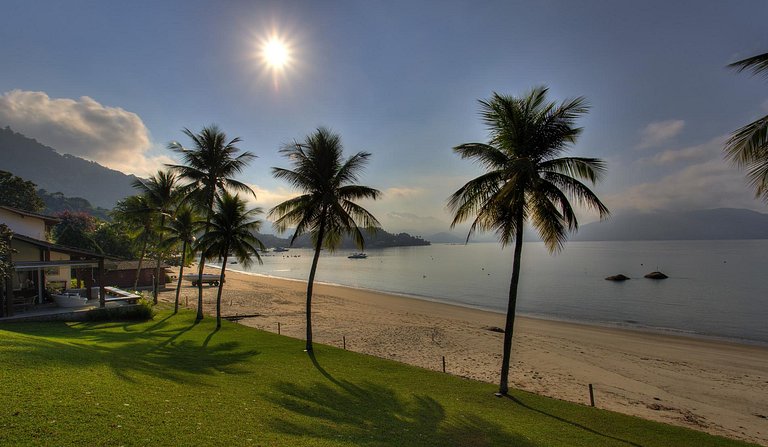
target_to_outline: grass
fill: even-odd
[[[195,325],[193,313],[186,311],[174,315],[165,310],[147,323],[21,323],[0,325],[0,445],[80,446],[207,445],[246,446],[604,446],[737,446],[745,443],[518,391],[509,398],[494,398],[494,386],[320,345],[312,358],[302,351],[304,342],[226,322],[218,332],[213,318]]]

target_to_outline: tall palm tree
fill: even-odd
[[[212,216],[215,199],[220,192],[227,189],[249,193],[255,197],[255,193],[247,185],[232,178],[236,174],[240,173],[255,156],[251,153],[246,151],[237,155],[241,150],[235,146],[241,141],[238,137],[228,140],[226,135],[216,124],[203,128],[197,135],[185,127],[182,132],[194,142],[192,148],[186,148],[177,142],[170,143],[168,148],[180,155],[184,165],[167,165],[183,179],[189,182],[187,191],[197,205],[204,211],[206,218],[204,233],[207,233]],[[198,305],[197,320],[201,320],[203,316],[202,309],[202,279],[207,253],[202,251],[198,274]]]
[[[747,177],[751,185],[756,191],[756,196],[768,204],[768,114],[746,125],[735,131],[727,142],[724,150],[727,158],[736,166],[747,169]],[[768,75],[768,53],[765,53],[732,63],[728,67],[735,68],[739,72],[749,70],[756,74]]]
[[[528,221],[534,226],[550,252],[562,250],[568,232],[578,229],[578,222],[569,198],[598,212],[601,218],[608,216],[608,209],[588,187],[578,179],[584,179],[594,184],[606,169],[601,159],[570,157],[557,158],[575,142],[582,129],[574,126],[576,119],[589,110],[583,97],[557,104],[546,101],[547,88],[539,87],[520,98],[494,93],[489,100],[480,100],[481,117],[489,131],[489,142],[461,144],[453,149],[461,158],[475,160],[487,170],[484,174],[466,183],[449,198],[448,206],[454,214],[452,227],[473,217],[467,241],[475,231],[495,231],[503,247],[514,242],[514,254],[504,337],[503,357],[499,393],[506,396],[508,389],[508,378],[523,239],[524,222]]]
[[[279,204],[270,210],[268,217],[276,217],[275,226],[281,233],[290,225],[296,227],[291,243],[301,234],[311,233],[315,249],[307,287],[306,310],[306,350],[312,352],[311,304],[313,285],[321,249],[325,247],[331,251],[338,247],[343,235],[350,235],[361,250],[365,244],[361,226],[373,233],[380,224],[373,215],[353,201],[363,199],[378,199],[381,194],[379,190],[355,184],[370,155],[366,152],[359,152],[343,161],[341,137],[324,128],[319,128],[301,143],[297,142],[284,147],[279,151],[293,163],[294,170],[273,167],[272,172],[276,178],[285,180],[304,194]]]
[[[187,206],[182,206],[176,210],[173,217],[165,229],[169,235],[165,240],[165,246],[177,246],[181,243],[181,258],[174,307],[174,313],[178,313],[180,291],[182,282],[183,273],[187,260],[187,252],[189,251],[190,255],[194,255],[195,250],[190,248],[194,247],[195,235],[198,228],[197,217],[193,209]]]
[[[257,250],[265,248],[262,242],[253,234],[260,229],[260,221],[251,219],[256,215],[262,213],[261,208],[246,210],[246,203],[237,195],[232,195],[225,190],[223,193],[216,197],[215,211],[209,223],[209,231],[202,236],[198,242],[200,249],[212,256],[217,256],[222,259],[216,306],[217,329],[221,327],[221,298],[225,280],[225,272],[229,256],[231,252],[243,266],[248,267],[251,263],[254,256],[261,265],[262,261]]]
[[[132,182],[132,186],[137,189],[146,200],[150,207],[154,210],[158,224],[155,237],[157,242],[156,265],[153,286],[153,298],[154,304],[157,304],[158,298],[158,292],[160,281],[160,269],[164,252],[162,249],[165,229],[165,224],[167,217],[171,216],[172,211],[180,199],[181,195],[176,174],[169,170],[164,171],[159,171],[145,180],[141,179],[137,179]]]
[[[146,254],[149,241],[154,238],[155,224],[155,214],[153,208],[144,195],[134,195],[126,198],[117,203],[111,214],[113,219],[124,224],[130,231],[130,238],[141,247],[139,250],[139,257],[134,284],[134,290],[137,289],[144,258]]]

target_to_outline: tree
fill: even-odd
[[[134,289],[138,288],[138,283],[144,258],[146,254],[149,241],[153,239],[155,226],[154,221],[154,210],[145,197],[141,195],[128,196],[123,200],[118,202],[111,214],[113,219],[130,230],[130,235],[136,243],[138,247],[139,255],[137,269],[134,284]]]
[[[292,244],[300,234],[311,233],[314,246],[314,254],[307,286],[306,309],[306,350],[312,352],[311,302],[314,280],[320,253],[323,247],[331,251],[335,250],[345,234],[351,235],[358,247],[363,250],[364,242],[361,226],[373,233],[380,224],[372,214],[353,201],[363,199],[378,199],[381,194],[379,190],[354,184],[359,178],[360,174],[371,154],[366,152],[359,152],[343,161],[341,137],[324,128],[319,128],[301,143],[297,142],[282,148],[280,152],[292,162],[294,170],[273,167],[272,172],[276,178],[285,180],[304,194],[281,203],[270,210],[268,217],[276,217],[275,226],[281,233],[294,224],[296,229],[291,239]]]
[[[0,282],[0,290],[4,289],[7,280],[13,272],[12,256],[13,250],[11,246],[11,240],[13,233],[4,223],[0,223]]]
[[[598,212],[601,218],[608,216],[608,209],[588,187],[578,179],[584,179],[594,184],[605,171],[605,165],[600,159],[573,157],[557,158],[575,142],[582,129],[574,126],[576,118],[586,113],[589,108],[583,98],[572,99],[558,105],[546,100],[547,88],[537,87],[521,98],[494,94],[490,99],[480,101],[482,119],[489,131],[489,143],[468,143],[453,148],[461,158],[474,160],[487,169],[485,173],[467,183],[450,196],[448,205],[454,216],[451,227],[473,218],[467,237],[467,242],[475,231],[495,231],[503,247],[514,242],[514,254],[504,337],[503,356],[499,394],[506,395],[508,391],[508,378],[523,239],[524,222],[530,221],[551,253],[562,250],[568,231],[577,231],[578,223],[569,198]]]
[[[194,255],[195,250],[190,248],[194,246],[195,236],[198,227],[197,218],[192,208],[184,206],[176,210],[175,214],[165,229],[169,236],[165,241],[165,246],[177,246],[181,243],[181,259],[176,293],[174,307],[174,313],[178,313],[180,290],[182,282],[183,272],[188,259],[187,254]]]
[[[757,197],[768,203],[768,114],[742,127],[734,132],[726,143],[724,150],[726,157],[730,162],[738,167],[747,169],[747,177],[751,186],[755,189]],[[735,68],[739,72],[749,70],[756,74],[768,75],[768,52],[729,64],[729,68]]]
[[[37,192],[37,187],[33,182],[25,180],[9,172],[0,170],[0,205],[8,206],[22,210],[33,212],[39,212],[43,210],[45,205]]]
[[[216,305],[216,312],[217,328],[221,328],[221,298],[225,280],[225,274],[227,262],[231,252],[245,268],[251,264],[253,256],[262,264],[258,250],[265,247],[254,234],[260,229],[260,221],[251,219],[262,211],[259,207],[246,211],[246,203],[237,195],[232,195],[226,191],[216,198],[215,211],[209,224],[209,231],[202,236],[198,242],[199,250],[213,256],[217,256],[222,260]]]
[[[235,146],[241,141],[238,137],[228,141],[226,134],[215,125],[211,125],[202,129],[197,135],[185,128],[182,132],[193,141],[193,148],[187,149],[177,142],[170,143],[168,148],[180,155],[184,163],[183,165],[166,165],[178,174],[180,178],[189,182],[185,190],[192,200],[206,215],[204,234],[208,232],[216,197],[222,190],[229,189],[250,193],[255,199],[255,194],[250,187],[232,178],[236,174],[240,173],[255,156],[251,153],[246,151],[237,155],[241,150]],[[202,307],[202,276],[207,255],[203,250],[198,271],[198,305],[197,318],[198,322],[203,318]]]
[[[132,182],[132,186],[139,191],[155,214],[154,220],[159,224],[155,231],[156,245],[156,265],[153,286],[153,303],[157,304],[160,279],[160,269],[163,256],[162,243],[164,236],[166,218],[170,215],[175,205],[181,199],[181,194],[177,184],[177,179],[176,174],[170,171],[158,171],[157,174],[150,176],[147,180],[137,179]]]
[[[63,211],[56,215],[61,221],[52,229],[52,236],[57,244],[63,245],[84,250],[96,251],[100,252],[101,250],[94,237],[97,226],[96,219],[90,215],[84,212],[77,212]]]

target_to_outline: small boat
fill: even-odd
[[[365,259],[367,258],[367,254],[361,252],[359,253],[354,253],[351,255],[347,257],[350,259]]]
[[[201,283],[211,285],[218,286],[219,282],[220,276],[216,274],[203,274]],[[187,274],[183,275],[183,279],[191,282],[193,287],[198,285],[199,274]]]
[[[289,250],[289,249],[282,247],[275,247],[273,250],[273,252],[288,252]]]

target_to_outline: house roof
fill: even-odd
[[[52,216],[45,215],[16,208],[3,205],[0,205],[0,209],[3,209],[17,214],[24,217],[32,217],[44,220],[46,224],[53,225],[58,224],[62,220]]]
[[[117,259],[115,258],[91,251],[55,244],[20,234],[14,233],[11,240],[19,240],[36,246],[63,253],[76,256],[80,256],[89,258],[106,259]]]

